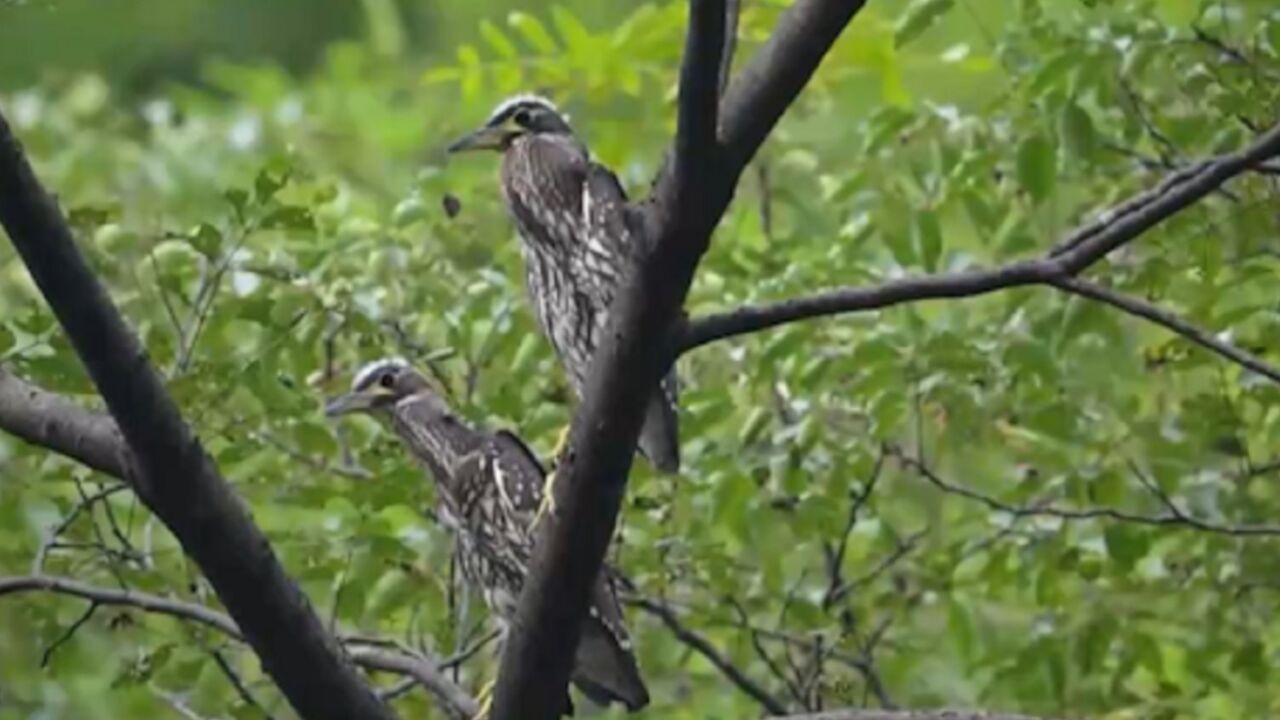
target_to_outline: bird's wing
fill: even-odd
[[[637,249],[635,239],[639,234],[625,191],[617,177],[610,169],[596,162],[590,162],[586,170],[583,192],[582,210],[585,227],[602,229],[611,244],[610,250],[621,253],[620,257],[630,258]]]
[[[509,501],[511,509],[520,516],[521,522],[529,522],[541,503],[546,472],[536,455],[518,436],[505,430],[499,430],[491,435],[490,444],[492,451],[496,477],[501,491]]]

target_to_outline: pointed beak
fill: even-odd
[[[508,140],[509,131],[501,126],[485,126],[458,139],[446,148],[447,153],[452,154],[461,152],[491,149],[502,149]]]
[[[371,411],[375,405],[376,397],[366,393],[349,393],[333,399],[326,404],[324,411],[327,417],[334,417],[354,413]]]

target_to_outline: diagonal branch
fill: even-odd
[[[104,588],[70,578],[42,575],[0,578],[0,596],[28,592],[46,592],[85,599],[96,605],[131,607],[150,613],[163,615],[203,625],[237,641],[245,641],[243,633],[231,618],[206,606],[128,589]],[[378,670],[410,676],[435,696],[450,713],[459,718],[472,717],[478,709],[476,702],[459,687],[448,679],[432,659],[383,648],[362,647],[352,648],[351,653],[355,663],[369,670]]]
[[[731,84],[720,106],[718,139],[715,101],[725,25],[724,0],[690,0],[674,159],[638,213],[648,250],[628,277],[610,309],[610,318],[598,343],[566,447],[559,460],[554,496],[557,512],[553,522],[543,523],[502,660],[494,695],[493,720],[552,720],[561,708],[589,594],[614,531],[646,404],[674,356],[666,340],[714,230],[733,196],[741,171],[790,103],[797,96],[833,42],[862,4],[848,0],[797,0],[783,14],[772,38]]]
[[[1014,261],[999,267],[901,278],[873,286],[836,288],[810,296],[754,305],[690,320],[680,335],[677,345],[683,352],[717,340],[755,332],[805,319],[884,308],[903,303],[931,299],[968,297],[1020,286],[1062,283],[1172,215],[1202,199],[1230,179],[1280,153],[1280,124],[1242,150],[1176,171],[1156,187],[1101,213],[1095,220],[1072,231],[1042,258]]]
[[[659,600],[637,596],[630,599],[629,603],[658,618],[674,634],[677,639],[697,652],[705,658],[736,686],[759,703],[766,712],[776,715],[787,712],[786,705],[749,677],[728,659],[703,636],[683,624],[673,609]]]
[[[1056,281],[1055,286],[1065,291],[1116,307],[1128,313],[1148,320],[1164,327],[1194,343],[1280,384],[1280,370],[1254,355],[1219,339],[1188,321],[1165,309],[1140,299],[1122,294],[1101,285],[1079,278]]]
[[[131,451],[136,471],[128,475],[140,498],[168,527],[199,566],[290,703],[304,718],[394,718],[392,712],[380,701],[347,660],[340,646],[328,635],[296,584],[287,576],[266,539],[184,421],[140,343],[78,251],[72,233],[55,201],[44,191],[5,119],[0,115],[0,221],[96,385]]]

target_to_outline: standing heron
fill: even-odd
[[[535,519],[540,508],[545,472],[534,454],[517,436],[507,431],[488,432],[470,427],[457,416],[426,379],[401,359],[384,359],[366,365],[355,377],[350,392],[329,402],[324,412],[331,417],[362,411],[388,423],[410,454],[431,473],[437,483],[444,522],[456,536],[455,555],[466,581],[480,592],[504,633],[514,617],[533,549]],[[603,570],[595,586],[575,657],[572,681],[592,700],[603,705],[618,701],[632,712],[646,706],[649,700],[608,572]]]
[[[642,236],[628,212],[627,197],[612,171],[595,162],[552,102],[536,95],[517,95],[501,102],[482,126],[449,146],[449,153],[487,149],[503,153],[500,182],[505,204],[518,229],[525,266],[526,286],[539,324],[565,368],[576,396],[580,399],[592,356],[604,329],[610,307],[629,268],[633,265]],[[673,367],[651,397],[638,442],[639,448],[657,469],[668,474],[679,471],[677,380]]]

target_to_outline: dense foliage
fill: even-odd
[[[1280,506],[1280,390],[1271,382],[1116,309],[1040,287],[803,323],[697,349],[681,361],[683,472],[663,479],[640,462],[632,477],[615,559],[646,598],[665,604],[747,674],[790,705],[956,705],[1127,718],[1242,718],[1280,713],[1271,669],[1280,650],[1276,577]],[[635,196],[643,193],[670,135],[684,3],[644,4],[615,26],[587,26],[570,11],[494,13],[450,62],[422,67],[400,47],[334,43],[314,69],[294,76],[271,65],[206,64],[199,82],[138,99],[96,74],[49,82],[0,98],[47,185],[56,191],[95,267],[167,376],[171,391],[319,611],[339,627],[450,655],[476,638],[484,604],[452,590],[447,537],[426,515],[433,489],[389,435],[371,422],[328,423],[318,410],[364,360],[400,354],[429,369],[473,421],[514,429],[545,454],[572,411],[566,383],[525,304],[518,246],[498,198],[493,157],[444,158],[444,143],[483,119],[494,102],[520,89],[547,88]],[[699,274],[688,309],[694,314],[841,285],[1004,262],[1044,250],[1073,225],[1195,159],[1236,149],[1276,121],[1280,100],[1280,16],[1267,2],[918,0],[903,8],[876,2],[862,12],[750,170]],[[220,667],[229,664],[277,718],[290,713],[247,649],[213,632],[134,610],[103,608],[62,642],[88,606],[83,601],[27,595],[0,598],[0,717],[152,718],[177,701],[203,717],[259,717]],[[1098,282],[1156,302],[1274,362],[1280,342],[1277,176],[1258,172],[1175,217],[1090,273]],[[46,572],[217,604],[168,534],[126,491],[54,528],[106,480],[67,460],[0,435],[0,575],[26,575],[39,554]],[[629,614],[654,702],[644,718],[752,717],[759,707],[650,613]],[[0,250],[0,363],[51,390],[88,397],[92,386],[7,242]],[[785,2],[761,0],[743,7],[739,59],[758,47]],[[464,665],[459,678],[473,691],[497,666],[489,649]],[[405,717],[435,717],[431,697],[417,690],[395,700]]]

